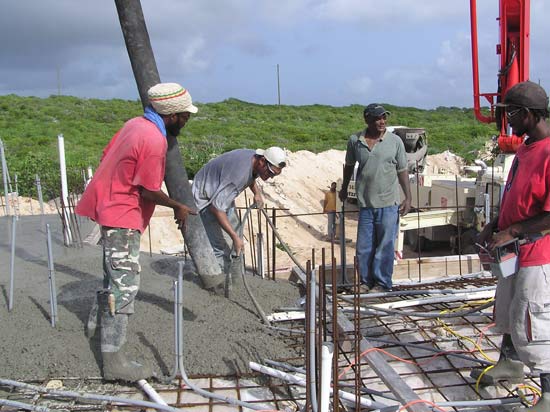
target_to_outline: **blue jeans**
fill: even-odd
[[[359,219],[357,233],[356,253],[359,266],[359,270],[361,282],[371,287],[378,285],[391,290],[394,261],[394,250],[398,227],[399,219],[399,205],[380,208],[361,208],[359,212]]]

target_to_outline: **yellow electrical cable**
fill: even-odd
[[[436,319],[442,327],[445,330],[460,339],[465,340],[469,342],[474,345],[474,346],[479,352],[482,357],[491,362],[496,362],[485,353],[478,343],[472,339],[468,337],[461,335],[448,326],[446,323],[439,318]],[[468,303],[460,306],[460,307],[450,310],[445,310],[441,311],[441,314],[450,313],[461,310],[466,307],[471,307],[478,302],[477,301],[472,304]],[[495,299],[491,298],[481,302],[481,304],[487,303]]]
[[[491,369],[494,368],[495,365],[491,365],[484,369],[480,375],[477,379],[475,389],[476,387],[476,392],[479,392],[479,384],[483,375]]]

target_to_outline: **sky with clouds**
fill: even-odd
[[[430,109],[440,106],[473,107],[469,0],[141,0],[146,22],[161,80],[179,82],[190,90],[194,100],[203,103],[221,101],[230,97],[261,104],[277,104],[277,64],[279,68],[281,103],[294,105],[321,104],[338,106],[379,102]],[[109,98],[137,99],[138,95],[113,0],[4,0],[0,17],[0,95],[11,94],[45,97],[59,93],[88,98]],[[498,62],[494,47],[498,41],[498,0],[478,0],[478,20],[480,59],[481,92],[496,92]],[[550,18],[550,0],[531,0],[531,80],[540,82],[545,89],[550,88],[550,36],[547,29]]]

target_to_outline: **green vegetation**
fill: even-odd
[[[3,141],[11,177],[17,174],[19,192],[25,196],[36,196],[35,175],[39,175],[47,198],[59,192],[59,164],[57,150],[57,134],[64,134],[66,158],[71,190],[78,191],[83,182],[82,173],[88,166],[97,167],[104,146],[125,121],[143,112],[139,101],[84,99],[67,96],[53,96],[46,99],[8,95],[0,97],[0,137]],[[349,135],[363,128],[362,106],[333,107],[320,105],[296,106],[258,105],[234,99],[229,99],[219,103],[199,104],[199,113],[193,116],[178,138],[186,168],[190,177],[211,158],[226,151],[242,147],[252,148],[279,145],[292,151],[303,150],[319,152],[331,149],[344,150]],[[449,150],[471,161],[496,131],[491,125],[482,124],[475,120],[472,109],[439,107],[433,111],[385,104],[386,108],[391,111],[390,124],[426,128],[430,154]]]

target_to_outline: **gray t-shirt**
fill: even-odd
[[[235,198],[253,182],[254,178],[252,172],[252,160],[256,151],[249,149],[237,149],[225,153],[211,160],[198,171],[193,181],[192,190],[195,203],[199,211],[212,204],[215,208],[226,212],[233,204]]]
[[[386,131],[381,140],[370,150],[365,140],[365,129],[351,136],[348,142],[345,161],[346,165],[355,165],[355,161],[359,163],[355,185],[358,203],[360,207],[380,208],[400,204],[400,194],[397,174],[407,169],[407,160],[404,145],[400,137],[390,132]]]

